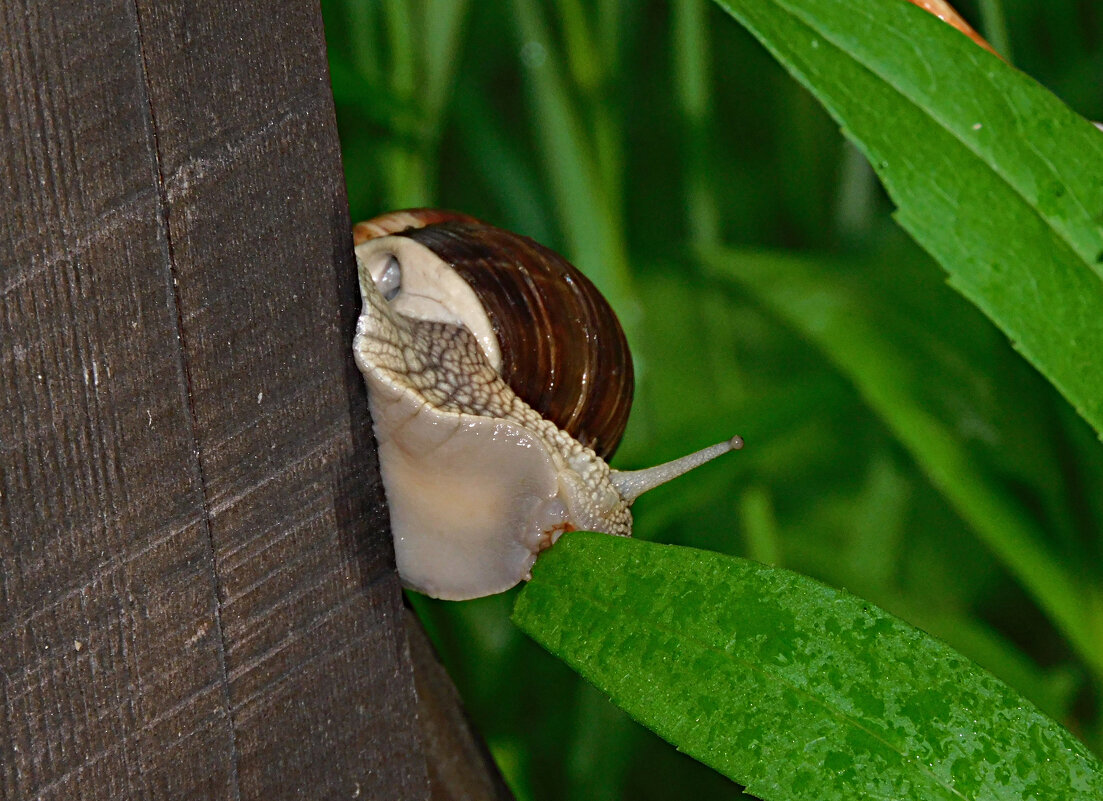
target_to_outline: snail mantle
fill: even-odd
[[[441,599],[463,600],[505,591],[529,576],[537,555],[569,530],[592,530],[625,537],[631,535],[631,503],[642,493],[742,444],[738,437],[663,465],[638,471],[614,471],[607,463],[626,426],[633,390],[632,362],[625,337],[611,308],[589,280],[562,257],[530,239],[453,212],[417,209],[390,213],[353,227],[363,307],[352,350],[367,384],[400,577],[408,587]]]

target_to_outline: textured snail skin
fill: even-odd
[[[634,471],[612,470],[604,460],[621,438],[632,395],[632,365],[624,336],[610,308],[590,282],[560,256],[529,239],[454,213],[425,208],[391,213],[357,225],[353,229],[363,307],[353,345],[355,360],[367,384],[400,577],[408,587],[442,599],[461,600],[502,592],[528,577],[537,556],[567,530],[589,530],[629,537],[632,523],[630,505],[641,493],[743,444],[737,437],[657,467]]]
[[[387,236],[356,249],[363,306],[353,346],[355,360],[367,382],[400,575],[407,586],[438,598],[461,600],[504,591],[528,576],[537,555],[567,530],[584,529],[628,536],[632,518],[627,503],[610,481],[610,467],[592,451],[549,422],[518,397],[491,366],[474,335],[461,325],[408,318],[395,312],[375,287],[370,264],[407,245]]]

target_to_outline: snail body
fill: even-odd
[[[353,346],[355,360],[367,383],[399,573],[405,585],[435,597],[458,601],[504,591],[528,576],[538,554],[571,529],[631,535],[630,503],[642,492],[742,443],[737,438],[648,471],[616,471],[605,463],[624,431],[632,395],[631,357],[616,317],[592,284],[560,256],[529,239],[458,214],[424,209],[390,213],[353,228],[363,306]]]

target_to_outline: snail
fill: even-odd
[[[353,344],[355,361],[366,381],[400,576],[406,586],[437,598],[461,600],[503,592],[528,577],[538,554],[569,530],[589,530],[624,536],[631,534],[631,503],[643,492],[743,444],[738,437],[652,469],[615,471],[606,464],[625,430],[633,389],[632,363],[625,337],[610,307],[591,282],[561,256],[529,239],[454,212],[415,209],[387,214],[354,226],[353,233],[363,305]]]

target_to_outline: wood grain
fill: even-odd
[[[228,3],[16,0],[0,5],[0,176],[10,191],[0,198],[0,796],[4,798],[427,798],[428,784],[408,650],[362,383],[348,354],[358,301],[319,9],[312,2]]]

